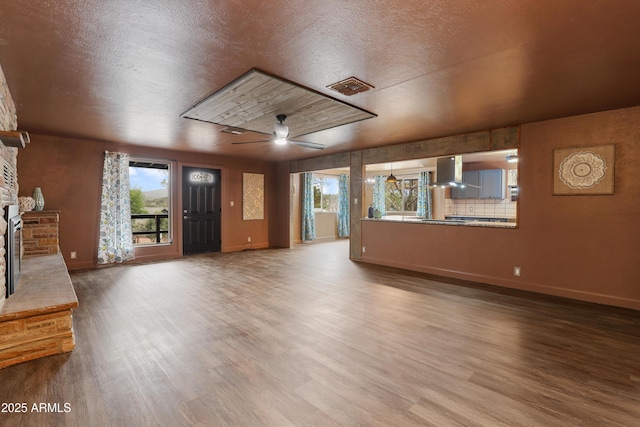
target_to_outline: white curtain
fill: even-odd
[[[98,251],[98,264],[120,263],[134,258],[134,252],[132,234],[130,202],[129,167],[129,154],[123,153],[105,152],[102,188],[99,244]]]

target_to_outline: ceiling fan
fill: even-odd
[[[284,124],[287,116],[283,114],[278,114],[275,119],[279,122],[274,124],[274,131],[271,138],[272,139],[255,141],[235,142],[231,144],[244,144],[264,142],[272,142],[277,145],[282,145],[289,144],[314,149],[324,149],[326,145],[312,142],[296,141],[288,139],[289,131],[288,126]]]

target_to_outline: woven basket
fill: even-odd
[[[34,209],[35,205],[35,201],[32,197],[28,196],[19,196],[18,199],[19,211],[22,212],[32,211]]]

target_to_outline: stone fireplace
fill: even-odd
[[[7,248],[7,243],[6,239],[7,231],[7,223],[5,219],[4,211],[7,206],[17,204],[18,193],[17,166],[17,160],[18,148],[6,146],[0,141],[0,165],[3,171],[0,175],[0,200],[4,215],[0,215],[0,251],[2,256],[0,256],[0,308],[4,304],[6,292],[6,269],[5,256]],[[3,72],[0,65],[0,130],[5,131],[9,131],[17,129],[17,121],[16,108],[11,95]]]
[[[0,169],[0,206],[2,210],[0,217],[0,368],[47,356],[70,352],[75,348],[75,340],[73,331],[72,312],[78,305],[77,297],[58,246],[58,211],[42,211],[22,214],[18,213],[18,194],[17,155],[28,140],[26,132],[17,132],[16,109],[1,67],[0,68]],[[10,247],[7,237],[9,229],[7,221],[12,222],[13,232],[17,230],[16,224],[26,221],[27,238],[16,241],[12,238]],[[15,279],[14,293],[7,297],[7,258],[14,267],[18,262],[19,274],[16,278],[16,270],[9,271]],[[23,243],[27,243],[25,256],[21,256]],[[19,248],[11,254],[14,247]]]

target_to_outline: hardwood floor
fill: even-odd
[[[80,305],[74,312],[76,350],[70,354],[48,357],[0,370],[0,401],[6,411],[11,403],[27,403],[26,413],[0,413],[1,426],[266,426],[341,425],[392,426],[430,425],[437,426],[637,426],[640,422],[640,312],[522,293],[350,262],[346,240],[285,250],[265,250],[189,257],[173,261],[71,273]]]

